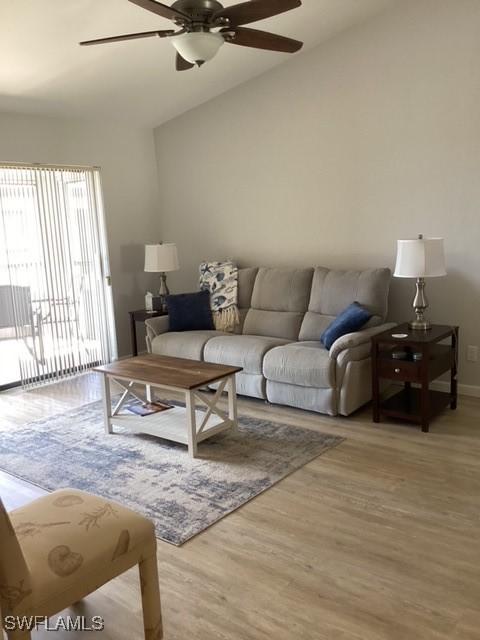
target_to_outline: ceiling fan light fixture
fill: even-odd
[[[203,63],[212,59],[216,54],[225,41],[221,34],[207,31],[202,31],[198,32],[188,32],[171,38],[172,44],[183,59],[193,64]]]

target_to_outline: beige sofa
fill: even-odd
[[[239,304],[241,323],[235,335],[214,331],[193,331],[178,333],[168,331],[168,317],[160,317],[147,320],[147,349],[152,353],[220,363],[242,367],[243,371],[237,375],[237,389],[239,394],[331,415],[349,415],[371,399],[371,373],[370,342],[371,336],[394,325],[385,323],[391,274],[390,269],[374,269],[362,271],[341,271],[319,267],[304,269],[251,268],[239,269]],[[328,351],[320,341],[321,334],[336,316],[355,300],[365,306],[374,314],[367,325],[360,331],[346,335],[336,341]]]

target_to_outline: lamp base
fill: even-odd
[[[414,320],[408,324],[409,329],[413,330],[414,331],[428,331],[432,329],[432,325],[429,321],[425,320]]]
[[[166,281],[166,273],[162,272],[160,275],[160,280],[159,297],[161,301],[161,311],[166,313],[167,309],[166,297],[170,294]]]
[[[432,326],[430,322],[425,317],[425,312],[429,305],[425,290],[425,278],[417,278],[416,283],[416,294],[413,303],[414,311],[415,309],[416,319],[409,323],[409,329],[416,331],[426,331],[431,330]]]

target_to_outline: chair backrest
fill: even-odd
[[[30,325],[32,322],[32,314],[31,291],[29,286],[0,285],[0,328],[8,328],[18,326]]]
[[[1,499],[0,500],[0,608],[3,617],[10,615],[18,614],[20,606],[23,602],[31,593],[31,584],[29,571],[18,539],[8,514]]]

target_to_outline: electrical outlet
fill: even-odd
[[[467,347],[467,361],[472,362],[478,362],[478,346],[475,346],[471,345]]]

